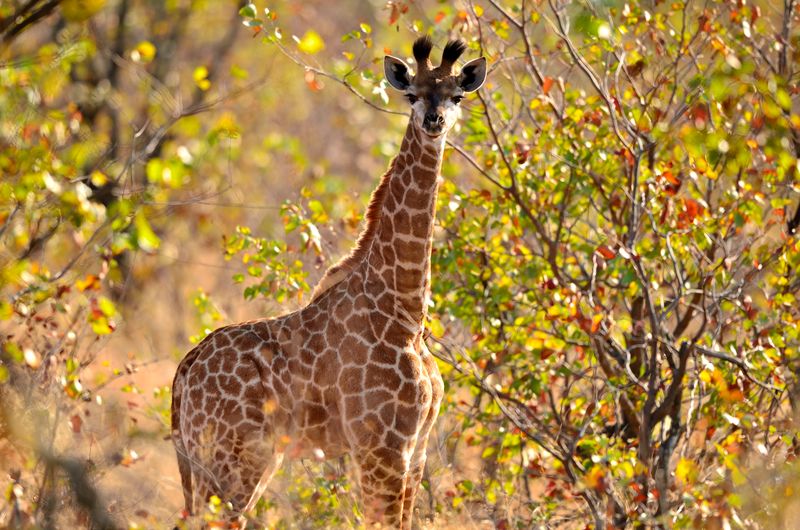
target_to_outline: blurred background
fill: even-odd
[[[244,2],[196,0],[1,0],[0,16],[0,528],[170,528],[186,524],[169,426],[170,387],[176,364],[205,334],[226,323],[277,315],[303,306],[327,266],[346,253],[356,239],[368,197],[401,144],[408,108],[382,77],[383,55],[392,53],[412,65],[411,43],[429,33],[439,50],[450,37],[468,41],[464,61],[484,54],[491,64],[488,84],[465,100],[462,121],[448,138],[434,244],[433,297],[427,340],[444,374],[448,395],[434,433],[416,518],[423,528],[792,528],[797,514],[798,311],[800,126],[798,98],[798,8],[793,1],[439,1]],[[254,524],[270,528],[342,528],[361,524],[356,484],[344,461],[285,465],[256,509]],[[226,508],[212,501],[202,518],[214,525]]]

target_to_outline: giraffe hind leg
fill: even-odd
[[[409,468],[409,461],[407,457],[399,452],[391,451],[384,448],[354,455],[354,461],[357,463],[367,528],[377,525],[382,528],[400,528],[403,516],[403,500]]]

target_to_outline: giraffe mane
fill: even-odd
[[[381,178],[380,183],[372,194],[364,217],[365,225],[358,238],[355,246],[350,253],[328,268],[312,292],[310,303],[316,300],[324,293],[345,279],[351,271],[365,259],[377,232],[381,215],[381,210],[386,197],[388,195],[390,178],[394,170],[396,158],[391,161],[388,169]]]

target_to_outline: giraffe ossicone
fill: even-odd
[[[462,41],[451,41],[444,47],[439,67],[431,65],[432,41],[427,36],[416,40],[412,48],[418,69],[415,75],[402,59],[385,57],[385,74],[391,86],[404,92],[413,109],[400,150],[372,195],[365,217],[366,223],[353,251],[326,272],[305,308],[282,316],[230,325],[212,332],[180,361],[173,383],[172,429],[187,511],[195,514],[212,494],[231,504],[238,517],[253,509],[284,457],[331,458],[349,454],[358,472],[367,523],[410,530],[415,497],[423,474],[428,438],[442,399],[444,384],[434,359],[424,344],[423,331],[430,291],[430,262],[437,191],[446,133],[458,119],[460,99],[481,87],[486,77],[486,60],[480,57],[457,69],[454,64],[467,48]]]

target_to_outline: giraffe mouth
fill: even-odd
[[[441,129],[434,131],[423,128],[423,131],[428,137],[433,138],[438,138],[443,135],[445,131]]]

